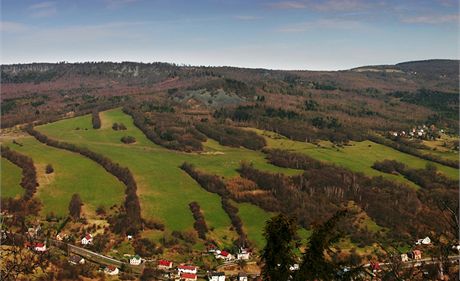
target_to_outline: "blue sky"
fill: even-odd
[[[55,1],[2,0],[1,23],[1,63],[107,61],[134,61],[149,62],[158,61],[197,65],[223,65],[280,69],[334,70],[374,64],[390,64],[404,61],[437,58],[458,58],[459,9],[457,0],[378,0],[374,1],[356,0],[237,0],[233,1],[209,0],[68,0]]]

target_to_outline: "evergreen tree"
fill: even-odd
[[[81,214],[81,207],[83,204],[81,199],[79,195],[77,194],[73,194],[71,200],[69,204],[69,215],[74,219],[79,219]]]
[[[303,259],[300,268],[295,277],[295,280],[301,281],[316,280],[334,280],[335,276],[339,269],[337,265],[332,261],[326,258],[325,253],[330,251],[330,246],[337,241],[341,237],[341,233],[337,228],[337,224],[347,213],[347,211],[339,211],[327,221],[323,224],[316,227],[313,231],[308,243],[306,252],[303,255]]]
[[[270,219],[266,224],[264,231],[264,236],[267,242],[265,247],[262,252],[261,258],[264,263],[262,270],[262,275],[264,280],[275,281],[284,281],[288,280],[291,274],[290,268],[295,262],[294,248],[297,241],[297,229],[298,227],[295,219],[286,217],[287,216],[281,214]]]

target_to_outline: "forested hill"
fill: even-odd
[[[282,127],[285,122],[293,123],[292,127],[301,131],[306,120],[309,126],[308,132],[320,133],[321,137],[330,138],[330,131],[340,132],[340,138],[359,138],[351,128],[356,128],[362,131],[378,131],[401,130],[423,124],[434,125],[456,131],[458,126],[458,60],[429,60],[381,66],[368,66],[342,71],[288,71],[226,67],[181,66],[167,63],[99,62],[75,63],[42,63],[1,65],[2,107],[2,128],[38,120],[42,122],[87,113],[96,108],[110,108],[123,105],[129,100],[134,101],[155,99],[180,104],[188,110],[203,111],[212,114],[217,113],[240,121],[268,123],[267,129]],[[250,121],[245,115],[252,116]]]

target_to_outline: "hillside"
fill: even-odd
[[[78,245],[82,236],[92,233],[98,242],[85,248],[127,262],[127,256],[137,254],[148,260],[169,259],[177,263],[193,263],[209,270],[223,265],[205,250],[212,246],[235,253],[242,247],[251,248],[254,263],[265,244],[264,229],[267,220],[279,213],[295,218],[300,227],[298,237],[304,245],[316,228],[342,209],[348,209],[351,215],[339,225],[344,237],[334,245],[342,257],[356,257],[367,262],[386,254],[383,248],[409,249],[418,238],[428,236],[439,237],[452,231],[448,222],[448,209],[458,206],[459,161],[458,116],[458,61],[432,60],[380,66],[367,66],[350,70],[325,72],[182,66],[160,63],[108,63],[2,65],[2,129],[0,139],[2,146],[2,209],[18,218],[10,221],[13,229],[18,230],[36,221],[53,240],[58,233],[69,235],[68,243]],[[296,255],[306,249],[299,245]]]

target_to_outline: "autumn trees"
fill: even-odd
[[[92,111],[92,123],[93,129],[100,129],[101,125],[101,120],[99,114],[100,113],[96,110]]]
[[[69,211],[69,215],[72,219],[76,220],[80,218],[81,214],[81,208],[83,204],[81,199],[79,195],[77,194],[73,194],[69,203],[69,208],[68,206]]]

